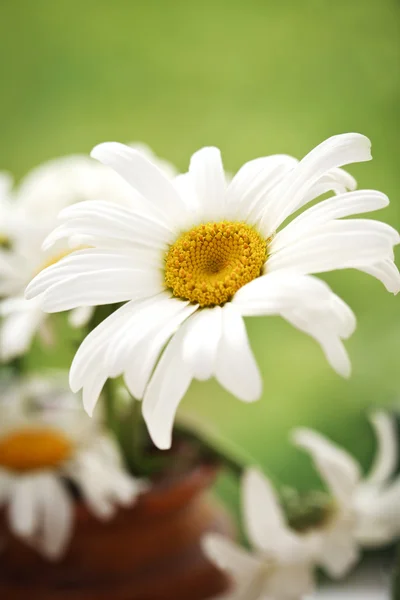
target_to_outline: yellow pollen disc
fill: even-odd
[[[182,236],[172,245],[167,254],[165,268],[165,283],[173,292],[175,296],[199,304],[203,307],[208,306],[221,305],[230,300],[237,290],[260,275],[267,256],[267,246],[268,240],[263,239],[257,231],[247,224],[239,222],[224,222],[204,224],[193,228]]]
[[[10,239],[5,235],[0,233],[0,248],[7,249],[9,248],[10,244]]]
[[[68,458],[72,451],[72,446],[70,441],[60,432],[54,430],[43,428],[25,428],[11,433],[0,439],[0,466],[12,470],[22,472],[30,471],[42,468],[57,466]]]

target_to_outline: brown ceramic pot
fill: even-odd
[[[232,524],[224,509],[208,495],[208,489],[214,481],[218,471],[214,465],[201,465],[191,470],[187,475],[161,482],[144,495],[132,509],[120,511],[112,521],[104,524],[93,518],[82,504],[77,503],[75,533],[65,557],[58,563],[47,563],[34,551],[10,536],[0,559],[0,598],[8,600],[200,600],[211,598],[227,590],[227,580],[205,559],[200,547],[200,538],[206,531],[218,531],[229,535],[233,533]]]

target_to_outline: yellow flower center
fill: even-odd
[[[71,455],[72,449],[72,444],[61,432],[45,428],[25,428],[11,433],[0,439],[0,466],[12,470],[22,472],[34,470],[49,467],[55,467],[67,459]]]
[[[204,224],[193,228],[184,234],[172,245],[167,254],[165,268],[165,283],[177,297],[197,303],[203,307],[208,306],[221,305],[230,300],[238,289],[261,275],[262,269],[267,257],[267,248],[268,240],[263,239],[257,231],[247,224],[240,222],[224,222]]]
[[[0,232],[0,248],[5,249],[9,249],[10,247],[10,240],[5,234],[1,234]]]

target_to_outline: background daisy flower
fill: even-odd
[[[121,205],[132,205],[135,201],[135,191],[110,169],[84,155],[72,155],[48,161],[28,173],[16,189],[12,190],[12,179],[5,174],[0,177],[0,245],[2,237],[6,242],[0,250],[0,314],[2,318],[0,328],[0,358],[6,362],[27,352],[36,332],[47,345],[53,341],[53,332],[41,309],[40,299],[26,301],[24,297],[25,287],[38,272],[55,262],[75,248],[85,244],[84,240],[71,240],[67,242],[60,242],[54,247],[46,251],[41,250],[43,241],[56,225],[59,210],[77,202],[98,199],[106,199]],[[70,321],[73,326],[78,327],[86,324],[93,312],[87,307],[79,308],[70,313]],[[135,145],[150,160],[157,162],[157,158],[146,145]],[[159,164],[170,177],[174,174],[174,167],[165,161],[160,160]]]
[[[0,407],[0,506],[6,509],[9,530],[50,559],[58,559],[65,550],[73,530],[75,497],[70,486],[71,481],[94,517],[102,519],[112,518],[118,506],[131,506],[144,487],[140,481],[133,478],[124,470],[118,448],[110,436],[104,432],[98,422],[87,417],[77,408],[77,399],[68,391],[48,382],[35,379],[31,381],[9,383],[2,390],[2,399]]]
[[[283,600],[300,600],[313,591],[315,585],[314,578],[317,550],[317,546],[312,538],[304,538],[288,527],[278,500],[270,482],[258,470],[250,469],[243,475],[242,490],[242,506],[246,533],[254,551],[250,552],[220,534],[207,534],[203,540],[203,548],[209,559],[231,576],[233,583],[232,593],[226,597],[232,600],[263,600],[267,598]]]
[[[320,550],[320,563],[332,577],[342,577],[353,567],[363,547],[377,547],[386,546],[396,539],[399,533],[399,524],[400,478],[394,478],[398,461],[398,444],[396,423],[389,414],[380,411],[372,414],[370,418],[378,443],[375,458],[369,474],[363,478],[360,465],[349,453],[315,431],[303,428],[296,429],[293,433],[292,437],[295,444],[309,453],[318,471],[334,499],[334,507],[325,529],[325,538]]]

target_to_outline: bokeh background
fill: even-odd
[[[0,5],[0,140],[0,168],[12,171],[18,179],[31,168],[48,158],[78,152],[88,153],[96,143],[109,140],[146,142],[160,155],[186,170],[191,153],[203,145],[218,145],[222,150],[226,168],[234,172],[245,160],[272,153],[288,153],[300,157],[329,135],[350,131],[362,132],[372,138],[374,162],[349,167],[361,187],[382,189],[393,202],[381,217],[400,228],[399,189],[399,70],[400,60],[399,21],[400,4],[395,0],[245,0],[159,1],[99,0],[1,0]],[[248,319],[250,339],[264,376],[264,398],[250,407],[239,402],[213,382],[193,385],[182,407],[183,411],[212,422],[215,429],[245,448],[262,466],[283,480],[305,488],[316,479],[309,462],[289,445],[288,434],[292,426],[305,425],[319,428],[352,451],[367,466],[372,455],[373,439],[365,415],[370,406],[393,404],[400,398],[400,303],[376,281],[365,275],[350,271],[326,275],[326,279],[357,313],[358,329],[347,345],[354,365],[351,381],[342,381],[329,367],[316,343],[278,318]],[[68,366],[75,348],[66,332],[58,353],[45,353],[37,346],[31,358],[33,366]]]

